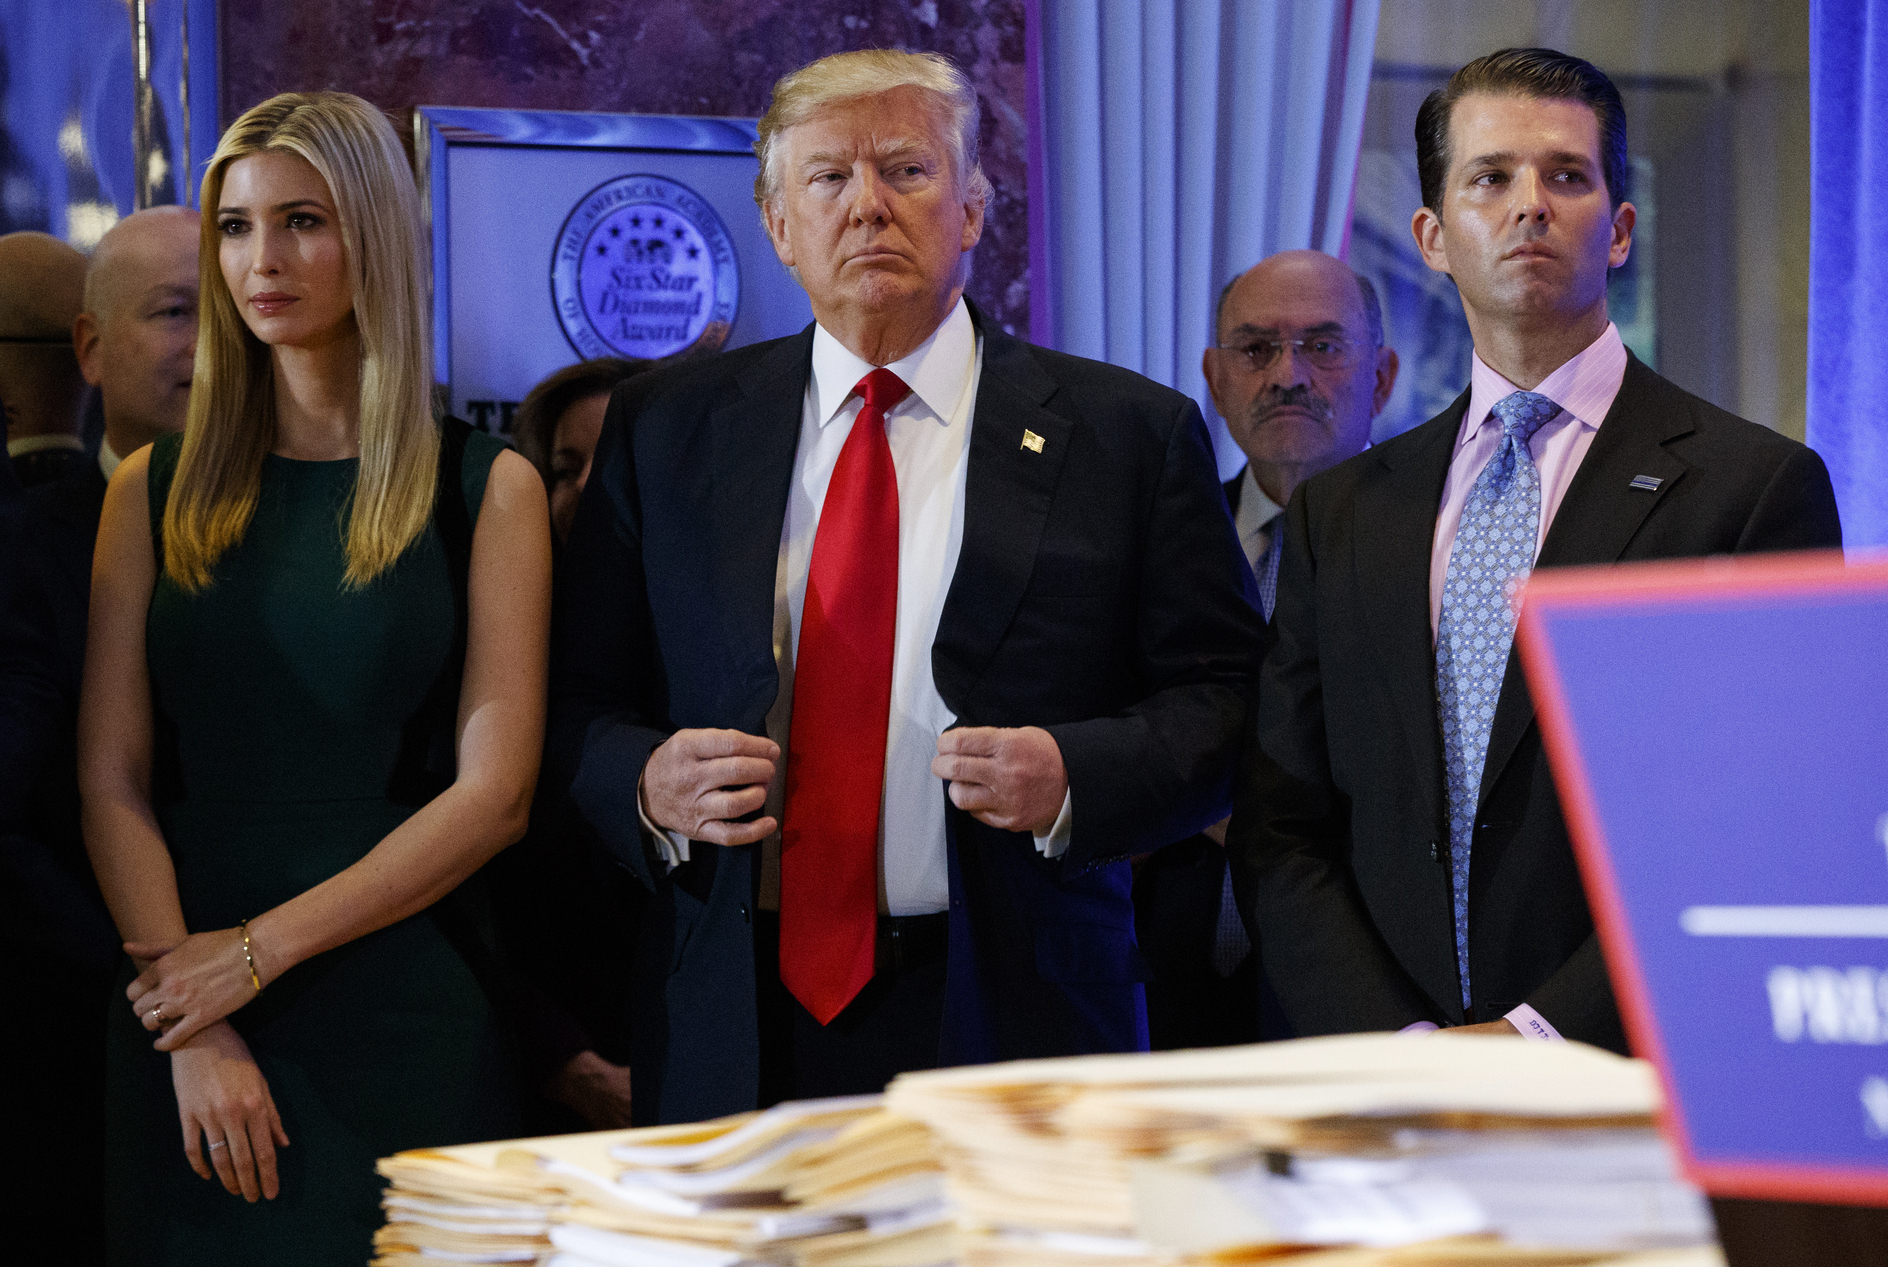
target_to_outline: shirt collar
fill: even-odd
[[[16,457],[44,450],[55,449],[83,450],[84,445],[79,437],[65,433],[50,433],[8,440],[7,445],[8,456]]]
[[[99,467],[108,482],[123,459],[112,448],[108,438],[102,438],[98,454]]]
[[[945,320],[915,351],[886,366],[910,387],[913,396],[923,403],[941,424],[949,424],[970,384],[975,361],[976,335],[964,301],[960,298]],[[850,398],[857,383],[875,367],[853,354],[822,326],[816,325],[812,353],[812,385],[819,424],[822,428],[832,421]]]
[[[1264,491],[1257,481],[1249,463],[1242,476],[1243,486],[1240,491],[1239,510],[1236,517],[1241,528],[1241,538],[1268,525],[1283,511]]]
[[[1559,367],[1532,390],[1551,399],[1587,429],[1596,431],[1619,391],[1627,364],[1627,352],[1616,326],[1610,322],[1598,339]],[[1476,352],[1472,357],[1470,402],[1458,440],[1458,449],[1474,436],[1488,420],[1493,406],[1508,395],[1523,390],[1489,367]]]

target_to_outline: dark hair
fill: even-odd
[[[1623,101],[1613,82],[1590,62],[1556,51],[1542,48],[1507,48],[1477,59],[1457,70],[1443,87],[1430,93],[1419,108],[1415,126],[1418,171],[1424,205],[1439,216],[1450,162],[1449,133],[1453,105],[1464,96],[1479,93],[1577,101],[1593,109],[1598,126],[1602,173],[1614,210],[1628,197],[1627,122]]]
[[[1380,348],[1384,345],[1384,326],[1381,303],[1376,288],[1368,278],[1352,269],[1352,273],[1358,285],[1366,322],[1366,327],[1373,346]],[[1246,274],[1242,272],[1235,275],[1224,285],[1219,293],[1214,312],[1213,341],[1217,344],[1223,323],[1224,309],[1233,288]]]
[[[591,397],[610,393],[618,383],[657,364],[653,360],[606,357],[581,361],[553,372],[532,388],[514,416],[513,435],[517,450],[538,470],[548,489],[552,481],[551,462],[555,447],[555,429],[558,419],[574,404]]]

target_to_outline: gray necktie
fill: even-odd
[[[1252,944],[1237,907],[1229,864],[1222,866],[1221,895],[1215,930],[1214,942],[1210,960],[1217,974],[1222,978],[1230,976],[1240,965],[1251,951]]]
[[[1268,623],[1272,618],[1275,609],[1284,524],[1282,513],[1273,518],[1268,526],[1269,540],[1267,548],[1261,555],[1255,566],[1255,575],[1258,582],[1263,616]]]
[[[1527,445],[1536,431],[1560,412],[1558,404],[1535,392],[1512,392],[1490,411],[1503,427],[1503,441],[1469,490],[1444,583],[1436,646],[1439,713],[1444,748],[1454,931],[1464,1011],[1471,1007],[1468,935],[1468,894],[1471,846],[1491,725],[1512,643],[1515,622],[1510,596],[1531,571],[1541,511],[1540,477]]]

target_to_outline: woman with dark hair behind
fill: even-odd
[[[623,380],[663,363],[653,360],[606,357],[578,362],[552,373],[530,390],[514,418],[513,435],[518,452],[533,464],[543,478],[549,498],[554,532],[559,542],[567,538],[577,502],[586,481],[612,390]]]
[[[629,945],[640,890],[576,837],[550,804],[535,807],[528,837],[493,862],[497,913],[506,950],[529,984],[514,999],[520,1068],[521,1107],[527,1132],[547,1133],[629,1126],[632,1085],[627,1060],[622,994],[628,989]],[[554,540],[566,539],[588,474],[611,393],[619,382],[663,363],[652,360],[609,357],[582,361],[553,372],[530,390],[513,419],[516,448],[538,471],[548,492]]]
[[[555,804],[535,805],[528,837],[493,862],[497,911],[507,952],[528,983],[513,998],[521,1071],[522,1110],[527,1131],[543,1133],[630,1126],[631,1083],[627,1052],[626,1000],[636,913],[645,891],[580,835],[586,830],[564,818]],[[548,494],[554,540],[559,546],[568,537],[613,391],[624,379],[717,352],[728,336],[728,324],[712,321],[692,345],[663,359],[597,358],[574,363],[548,375],[530,390],[513,419],[515,448],[538,470]]]

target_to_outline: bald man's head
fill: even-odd
[[[168,206],[139,212],[119,222],[99,241],[84,278],[84,311],[73,327],[73,338],[86,379],[101,390],[108,444],[121,458],[166,432],[182,430],[187,409],[197,331],[199,214],[187,208]]]
[[[86,260],[80,252],[61,240],[41,232],[19,232],[0,236],[0,337],[14,338],[35,337],[66,338],[81,308]]]
[[[82,307],[85,257],[63,241],[41,232],[21,232],[0,236],[0,400],[5,406],[8,440],[51,434],[77,434],[83,385],[70,341],[74,322]]]
[[[1282,505],[1298,482],[1361,451],[1369,442],[1371,421],[1387,402],[1397,371],[1396,353],[1382,346],[1382,319],[1374,287],[1339,260],[1314,250],[1292,250],[1270,256],[1233,280],[1222,294],[1217,316],[1216,347],[1206,354],[1204,368],[1217,409],[1247,457],[1264,492]]]

